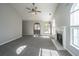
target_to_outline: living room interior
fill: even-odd
[[[77,38],[79,38],[78,34],[79,34],[79,4],[77,3],[0,3],[0,56],[79,56],[79,41],[78,43],[79,39]]]

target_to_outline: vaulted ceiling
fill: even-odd
[[[27,7],[32,8],[33,7],[32,3],[13,3],[15,4],[11,4],[21,16],[23,20],[40,20],[47,21],[51,20],[56,9],[57,5],[56,3],[35,3],[35,5],[39,8],[37,9],[43,12],[36,14],[38,15],[34,15],[30,13],[27,13],[30,11],[25,8]],[[48,14],[51,13],[51,15]]]

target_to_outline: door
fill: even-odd
[[[40,23],[35,23],[34,26],[34,35],[40,35]]]

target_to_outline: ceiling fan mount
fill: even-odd
[[[26,7],[27,10],[29,10],[28,14],[29,13],[35,13],[33,14],[41,13],[41,11],[36,9],[38,9],[37,5],[36,7],[34,2],[33,4],[32,2],[33,7],[31,8]]]
[[[36,3],[32,3],[34,7],[35,4]]]

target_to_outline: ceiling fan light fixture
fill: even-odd
[[[34,15],[35,15],[35,12],[30,13]]]
[[[49,15],[52,15],[50,12]]]

